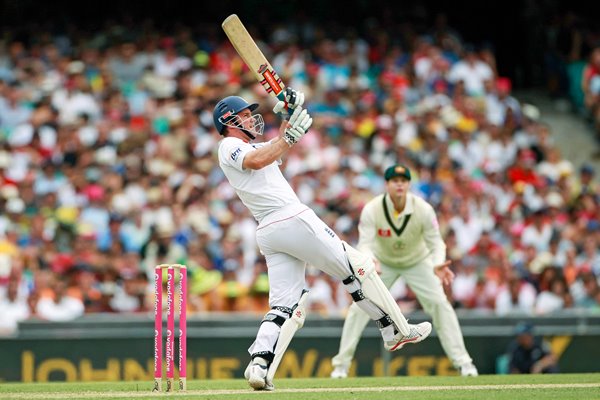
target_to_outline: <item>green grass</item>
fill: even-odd
[[[450,399],[492,399],[505,400],[534,399],[587,400],[600,399],[600,374],[556,374],[554,375],[491,375],[472,378],[434,376],[375,378],[362,377],[337,380],[320,378],[302,379],[279,379],[275,381],[276,388],[275,392],[255,392],[249,388],[244,380],[197,380],[188,382],[188,391],[184,393],[164,394],[151,393],[152,382],[96,382],[74,383],[0,383],[0,399],[108,399],[165,398],[169,397],[203,399],[233,399],[258,398],[255,396],[269,396],[273,399],[327,400],[332,399],[348,400],[361,399],[409,399],[413,400]]]

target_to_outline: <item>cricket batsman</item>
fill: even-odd
[[[265,257],[268,268],[270,310],[263,318],[255,340],[249,348],[251,360],[245,372],[249,385],[256,390],[274,390],[273,378],[284,353],[296,331],[303,326],[306,314],[305,303],[308,293],[305,289],[305,268],[308,263],[340,280],[366,318],[375,322],[379,327],[386,349],[393,351],[402,348],[405,344],[421,342],[431,331],[431,323],[409,324],[377,273],[372,258],[358,251],[342,241],[309,207],[301,203],[279,168],[281,157],[306,134],[312,123],[312,118],[302,106],[304,99],[304,93],[287,88],[285,102],[280,100],[272,111],[287,115],[287,109],[293,110],[290,118],[282,123],[279,136],[269,142],[251,143],[258,136],[263,134],[264,122],[261,114],[252,114],[259,107],[238,96],[228,96],[216,104],[213,114],[215,127],[222,137],[218,146],[219,165],[236,193],[258,222],[256,236],[259,249]]]

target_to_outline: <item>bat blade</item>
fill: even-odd
[[[232,14],[223,21],[222,27],[227,36],[239,55],[266,91],[271,95],[285,102],[284,90],[285,86],[282,81],[249,33],[239,18],[236,14]]]

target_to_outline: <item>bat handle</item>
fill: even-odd
[[[276,97],[279,101],[283,101],[284,103],[285,110],[287,111],[287,115],[285,118],[287,121],[293,112],[293,109],[291,109],[288,107],[288,103],[286,100],[285,94],[285,90],[283,90],[278,94],[277,93]]]

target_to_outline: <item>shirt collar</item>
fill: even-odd
[[[407,193],[407,197],[405,206],[403,210],[398,216],[398,218],[399,218],[405,215],[409,215],[413,213],[414,211],[414,196],[411,192]],[[395,213],[395,210],[394,205],[389,195],[386,192],[385,199],[385,200],[391,213]]]

